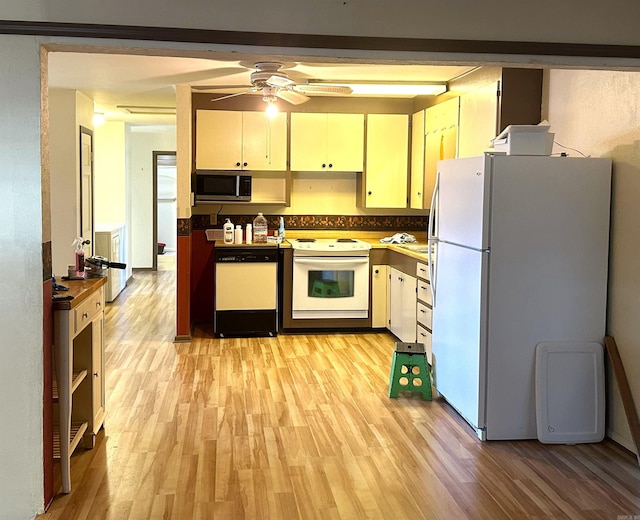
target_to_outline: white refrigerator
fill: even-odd
[[[476,157],[440,161],[432,206],[436,215],[429,231],[429,239],[435,246],[432,280],[434,302],[432,340],[434,383],[438,392],[472,427],[481,439],[536,439],[535,366],[535,347],[540,342],[593,341],[602,343],[605,332],[609,234],[611,163],[609,159],[501,155],[487,154]]]

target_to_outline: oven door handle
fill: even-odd
[[[302,258],[298,257],[294,259],[294,263],[300,264],[315,265],[328,265],[326,264],[335,265],[345,265],[366,264],[370,261],[368,257],[352,258],[339,258],[333,257],[311,258]]]

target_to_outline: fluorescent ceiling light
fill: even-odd
[[[309,80],[309,84],[328,86],[342,86],[351,87],[353,95],[388,96],[407,96],[430,95],[438,95],[447,91],[447,83],[421,82],[377,82],[355,81],[335,82],[315,81]]]
[[[123,105],[117,105],[116,108],[130,114],[149,115],[176,115],[176,107],[156,106],[145,106]]]

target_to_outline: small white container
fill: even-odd
[[[247,244],[251,244],[252,242],[252,224],[248,223],[247,225],[246,223],[246,232],[245,234],[246,238],[246,242]]]
[[[234,243],[237,244],[242,244],[243,240],[243,234],[242,230],[241,225],[236,225],[234,237]]]

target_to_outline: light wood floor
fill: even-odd
[[[640,514],[640,472],[632,455],[609,441],[594,445],[550,446],[533,441],[480,443],[466,424],[440,398],[427,403],[418,397],[386,398],[393,338],[385,334],[281,335],[275,338],[215,339],[207,326],[198,330],[192,343],[174,344],[175,272],[163,262],[159,272],[137,272],[132,283],[106,313],[106,361],[107,419],[94,450],[80,450],[72,457],[72,493],[57,495],[47,514],[38,518],[52,520],[231,519],[414,519],[628,519]]]

